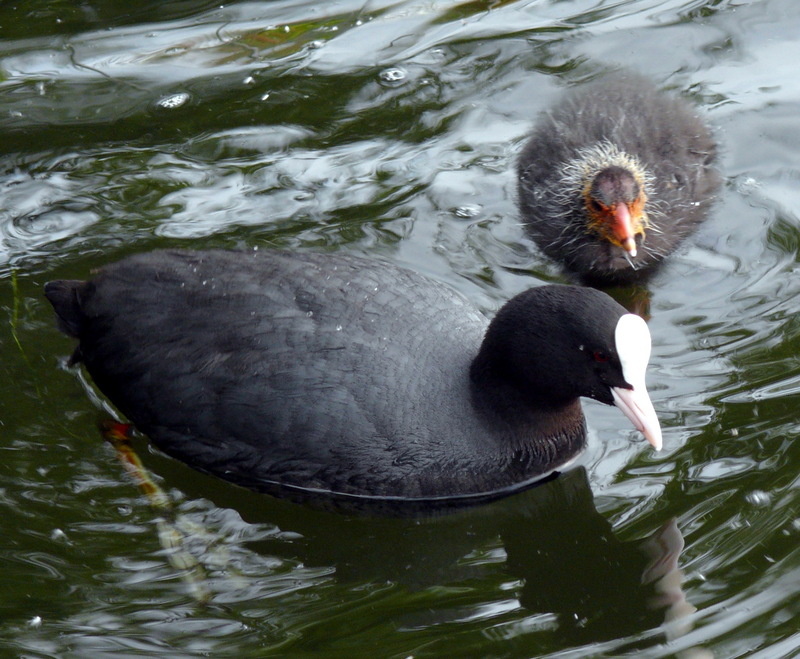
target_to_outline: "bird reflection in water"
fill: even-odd
[[[547,614],[554,622],[552,629],[562,647],[619,640],[627,652],[652,645],[652,630],[661,627],[662,639],[671,642],[692,630],[691,615],[697,610],[684,597],[679,559],[685,543],[675,520],[669,519],[646,540],[620,541],[609,522],[597,511],[585,468],[577,467],[527,491],[481,506],[426,515],[417,512],[403,517],[403,511],[326,510],[248,493],[212,477],[199,476],[166,457],[150,455],[158,472],[181,481],[178,485],[188,496],[211,498],[217,506],[235,509],[248,523],[275,525],[281,532],[247,546],[259,555],[298,561],[309,567],[332,567],[341,583],[392,583],[412,591],[481,578],[489,570],[500,569],[520,582],[516,596],[520,606],[536,614]],[[203,565],[206,561],[219,570],[219,537],[183,520],[164,503],[163,494],[149,494],[155,509],[165,517],[159,524],[161,541],[168,540],[170,553],[181,558],[172,566],[183,571],[190,590],[213,602],[215,582],[202,583]],[[462,620],[464,609],[429,608],[406,614],[401,624],[416,627]],[[146,492],[153,486],[143,470],[139,475],[123,452],[122,459]],[[505,562],[474,560],[475,556],[499,548],[505,552]],[[693,648],[680,654],[685,659],[705,659],[712,656],[706,649]],[[197,549],[203,545],[193,533],[208,537],[209,557]],[[118,432],[116,441],[106,433],[120,451],[128,443]],[[180,546],[182,535],[191,552]],[[319,504],[329,509],[329,500]]]

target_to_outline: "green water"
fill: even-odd
[[[796,72],[800,18],[793,0],[731,1],[326,2],[37,2],[0,4],[0,654],[11,657],[199,656],[468,657],[800,657],[800,497],[798,493],[800,390],[799,256],[800,86]],[[394,519],[323,512],[247,492],[203,476],[159,454],[140,438],[133,445],[175,508],[171,514],[152,507],[96,428],[110,412],[66,361],[72,343],[57,332],[41,288],[50,278],[84,278],[91,269],[121,256],[162,246],[256,246],[378,255],[447,282],[488,312],[525,287],[563,278],[526,238],[515,210],[513,164],[536,114],[556,101],[563,88],[620,65],[632,67],[693,100],[717,131],[726,183],[711,218],[650,285],[646,295],[654,344],[648,383],[664,429],[664,451],[654,454],[615,409],[587,402],[591,444],[574,471],[540,488],[479,508],[434,518]]]

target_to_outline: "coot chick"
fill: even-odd
[[[90,281],[53,281],[44,288],[64,332],[80,340],[71,361],[82,361],[99,389],[162,450],[193,467],[249,488],[293,498],[343,497],[411,501],[494,498],[522,487],[572,460],[585,447],[585,423],[578,397],[585,396],[618,406],[658,449],[662,434],[644,383],[651,338],[645,323],[599,291],[560,285],[536,287],[508,301],[491,323],[454,290],[400,267],[353,256],[272,251],[168,250],[136,255],[102,268]]]
[[[661,262],[704,220],[721,181],[714,165],[717,149],[710,130],[683,99],[659,92],[649,81],[635,74],[614,74],[567,93],[559,103],[540,118],[518,161],[518,200],[527,229],[544,253],[561,263],[582,281],[591,285],[624,285],[643,281],[654,273]]]

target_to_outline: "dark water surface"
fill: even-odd
[[[800,302],[800,75],[800,14],[795,0],[729,1],[597,0],[342,2],[32,1],[0,5],[0,655],[44,657],[160,656],[515,657],[800,657],[800,449]],[[136,440],[135,448],[176,508],[172,515],[153,508],[95,428],[108,413],[65,362],[72,344],[58,333],[41,289],[49,278],[81,278],[99,264],[160,246],[253,246],[375,254],[448,282],[490,313],[518,290],[563,277],[524,236],[515,208],[513,164],[534,117],[565,88],[624,65],[694,100],[717,130],[726,182],[713,216],[648,287],[654,351],[648,385],[664,428],[664,450],[656,455],[615,409],[587,402],[591,442],[577,469],[545,486],[493,504],[434,519],[384,519],[321,512],[247,492],[195,473]]]

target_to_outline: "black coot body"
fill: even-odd
[[[73,360],[83,362],[100,390],[162,450],[198,469],[252,489],[294,497],[298,494],[414,500],[495,496],[525,484],[571,460],[585,445],[585,427],[578,396],[591,396],[609,404],[633,385],[625,380],[614,332],[626,311],[602,292],[566,286],[543,286],[521,294],[505,305],[487,333],[487,319],[451,289],[400,267],[351,256],[271,251],[171,251],[140,254],[102,268],[91,281],[51,281],[45,290],[65,332],[80,339]],[[642,374],[637,393],[649,405]]]
[[[542,114],[518,160],[518,200],[527,229],[545,254],[558,261],[585,283],[596,285],[615,285],[641,282],[654,273],[661,262],[705,219],[721,180],[714,166],[717,148],[709,129],[684,100],[658,91],[649,81],[637,75],[616,73],[567,93],[555,107]]]

